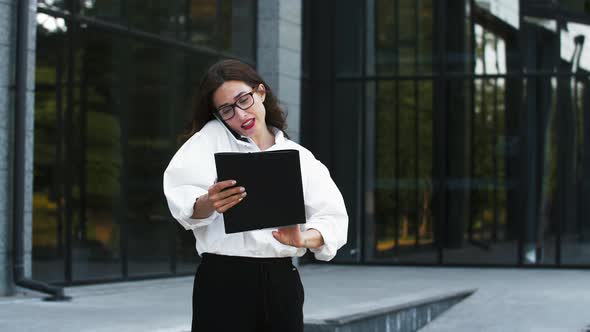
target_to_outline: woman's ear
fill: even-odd
[[[266,94],[266,90],[264,84],[260,83],[258,87],[257,92],[260,94],[262,102],[266,101],[265,100]]]

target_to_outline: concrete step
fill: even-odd
[[[423,327],[451,307],[474,293],[475,289],[462,290],[437,294],[414,294],[410,296],[401,296],[396,298],[386,299],[380,302],[362,303],[357,303],[344,307],[340,306],[337,313],[331,313],[327,311],[317,315],[313,314],[305,316],[305,332],[413,332]]]

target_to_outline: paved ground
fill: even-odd
[[[358,267],[327,265],[313,265],[300,268],[306,291],[304,313],[307,320],[319,319],[387,306],[454,291],[477,288],[475,294],[453,307],[424,328],[423,332],[446,331],[502,331],[536,331],[547,332],[567,331],[582,332],[590,323],[590,271],[567,270],[446,268],[396,267]],[[66,288],[66,293],[74,298],[71,302],[59,303],[41,301],[38,294],[26,292],[14,297],[0,297],[0,331],[90,331],[147,331],[174,332],[189,331],[191,311],[192,277],[165,279]]]

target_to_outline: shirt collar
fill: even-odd
[[[223,126],[227,133],[233,137],[240,143],[250,144],[250,143],[254,144],[252,140],[249,138],[245,136],[243,136],[239,134],[233,130],[230,129],[229,126],[222,121],[218,119],[216,120],[220,122],[221,122],[222,126]],[[285,142],[285,139],[283,131],[273,126],[269,126],[270,129],[275,138],[275,144],[281,144]]]
[[[275,144],[281,144],[285,142],[285,139],[283,131],[275,127],[271,126],[269,126],[271,130],[274,135],[275,139]]]

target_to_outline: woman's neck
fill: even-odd
[[[269,128],[266,128],[266,130],[264,130],[258,135],[250,137],[252,138],[252,139],[259,148],[262,152],[263,151],[269,148],[275,144],[275,136],[274,136]]]

